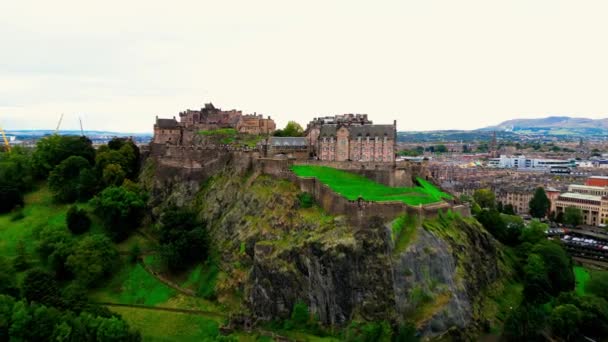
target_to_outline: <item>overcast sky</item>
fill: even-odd
[[[65,113],[62,129],[76,129],[81,115],[86,129],[144,132],[151,131],[155,116],[171,117],[186,109],[195,109],[210,101],[222,108],[269,114],[282,126],[290,119],[304,124],[314,116],[347,113],[368,113],[376,123],[390,123],[396,118],[399,130],[474,129],[514,118],[566,115],[595,118],[608,117],[608,1],[512,0],[407,0],[387,1],[326,0],[162,1],[82,1],[8,0],[0,2],[0,123],[7,129],[54,128],[61,113]]]

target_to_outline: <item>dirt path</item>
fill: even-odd
[[[200,310],[188,309],[171,308],[161,307],[156,307],[143,305],[127,304],[123,304],[103,302],[98,302],[94,304],[112,307],[123,307],[127,308],[148,310],[157,311],[161,311],[179,313],[194,315],[205,316],[210,317],[210,316],[221,319],[225,319],[229,317],[217,312],[213,312]]]
[[[138,262],[146,272],[147,272],[159,281],[171,288],[184,295],[191,297],[196,297],[196,293],[192,290],[186,289],[166,278],[159,274],[153,270],[140,259],[139,258]]]

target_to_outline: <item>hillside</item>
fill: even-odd
[[[519,134],[537,134],[560,135],[600,135],[608,132],[608,119],[600,119],[578,118],[563,116],[551,116],[551,117],[532,119],[514,119],[505,121],[495,126],[487,127],[480,129],[486,131],[507,131]]]

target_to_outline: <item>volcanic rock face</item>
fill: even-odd
[[[447,214],[438,218],[419,221],[413,227],[412,236],[405,246],[396,247],[390,223],[379,217],[371,220],[367,226],[356,229],[348,226],[344,218],[331,216],[317,208],[300,208],[297,189],[292,183],[257,174],[235,175],[224,171],[207,182],[195,197],[189,187],[179,196],[184,203],[191,203],[198,209],[201,218],[207,223],[221,258],[221,267],[229,278],[237,274],[244,274],[240,279],[222,283],[220,291],[243,293],[244,310],[258,320],[289,318],[295,304],[301,300],[323,324],[342,326],[353,320],[402,322],[406,320],[414,322],[424,336],[435,336],[451,330],[474,326],[482,291],[500,278],[501,252],[494,239],[473,219]],[[175,194],[165,197],[176,198]]]

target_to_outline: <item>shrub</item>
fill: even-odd
[[[68,210],[66,218],[68,229],[74,234],[81,234],[89,230],[91,225],[91,220],[84,209],[80,209],[76,206],[73,206]]]
[[[298,197],[301,209],[302,208],[310,208],[314,204],[314,200],[311,194],[306,192],[304,192],[300,194],[299,193]]]

